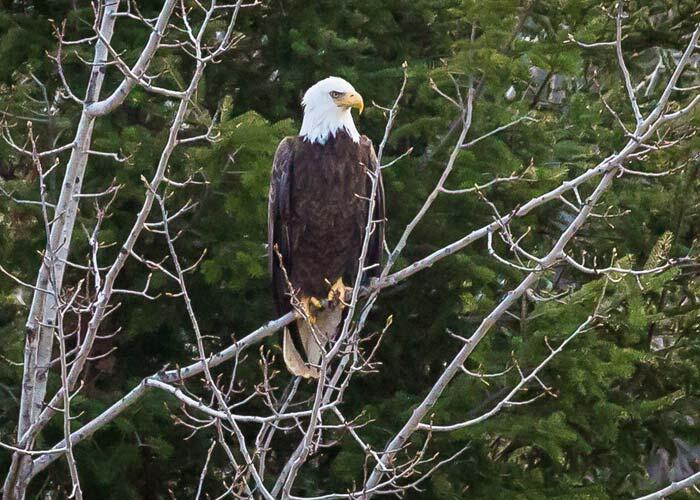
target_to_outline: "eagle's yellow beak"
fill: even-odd
[[[341,107],[352,108],[358,108],[360,115],[363,111],[364,107],[364,102],[362,97],[359,93],[353,92],[348,92],[334,100],[335,104]]]

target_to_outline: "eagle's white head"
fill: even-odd
[[[364,107],[363,99],[350,83],[340,77],[329,77],[318,82],[308,89],[303,97],[304,115],[300,134],[306,140],[313,143],[325,144],[329,136],[334,136],[339,131],[344,129],[354,142],[358,142],[360,136],[355,126],[350,110],[354,107],[361,113]]]

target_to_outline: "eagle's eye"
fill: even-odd
[[[341,92],[336,91],[332,91],[328,94],[334,99],[336,99],[342,96],[344,94]]]

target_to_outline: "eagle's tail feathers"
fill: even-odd
[[[317,370],[315,371],[311,367],[307,366],[293,341],[289,328],[284,327],[283,336],[283,356],[286,366],[293,375],[305,378],[317,378],[318,376]]]
[[[284,361],[292,374],[306,378],[318,378],[320,365],[324,354],[324,349],[336,336],[342,320],[342,304],[337,304],[316,312],[310,325],[306,320],[297,320],[296,324],[305,356],[300,353],[292,340],[290,330],[285,328],[283,344]]]

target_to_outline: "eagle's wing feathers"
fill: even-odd
[[[274,296],[278,314],[285,314],[291,310],[290,302],[287,296],[287,284],[280,266],[275,264],[279,260],[275,250],[275,244],[282,257],[284,267],[290,274],[292,265],[289,239],[290,195],[291,179],[293,164],[293,137],[287,137],[280,142],[275,155],[272,168],[268,208],[268,267],[273,280]]]
[[[268,209],[268,263],[273,285],[273,292],[277,313],[282,316],[292,310],[289,294],[289,285],[283,273],[291,276],[293,263],[290,237],[291,197],[291,187],[294,161],[294,137],[287,137],[280,142],[274,157],[271,178]],[[283,328],[283,358],[288,368],[294,375],[318,378],[318,370],[308,365],[302,356],[300,350],[306,351],[309,336],[307,331],[299,327],[305,323],[298,321]]]
[[[377,175],[375,205],[373,218],[376,223],[369,245],[366,265],[381,264],[383,255],[385,231],[385,202],[384,189],[380,166],[371,140],[363,136],[369,143],[369,153],[370,159],[369,164],[371,171]],[[368,273],[370,277],[378,276],[381,271],[381,266],[374,266]],[[369,178],[368,192],[371,194],[372,182]]]

